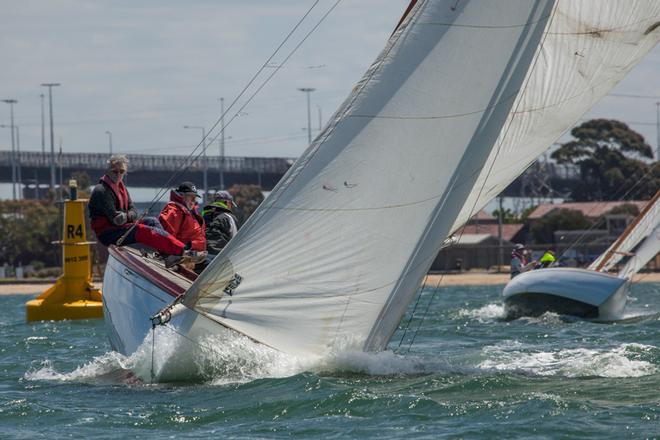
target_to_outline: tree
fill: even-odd
[[[571,134],[575,139],[564,144],[551,155],[559,164],[574,164],[580,167],[581,178],[570,197],[577,201],[608,200],[617,200],[627,195],[624,191],[634,189],[633,197],[641,199],[649,199],[660,185],[660,168],[658,162],[650,165],[641,159],[653,159],[652,149],[640,134],[629,128],[625,123],[616,120],[592,119],[572,129]]]
[[[519,218],[511,209],[505,208],[502,211],[502,223],[507,224],[519,223]],[[499,209],[495,209],[492,213],[492,214],[495,218],[499,218]]]
[[[235,213],[237,216],[240,224],[243,224],[252,214],[264,199],[261,187],[257,185],[234,185],[228,190],[233,197],[238,207]]]
[[[88,173],[83,170],[72,172],[70,179],[76,180],[78,189],[78,198],[88,198],[91,194],[90,189],[92,185],[91,179]]]
[[[44,201],[28,200],[19,201],[0,201],[0,264],[7,262],[14,265],[20,263],[26,264],[36,260],[51,266],[56,265],[61,248],[50,243],[59,239],[59,224],[58,219],[59,211],[55,205]]]
[[[536,243],[554,243],[554,232],[558,230],[578,230],[587,229],[591,226],[591,222],[580,211],[563,208],[552,211],[539,220],[535,221],[530,227],[530,231]]]
[[[626,214],[635,217],[639,215],[640,211],[636,204],[629,203],[624,204],[615,207],[609,211],[609,214]]]

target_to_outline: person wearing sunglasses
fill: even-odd
[[[163,229],[155,218],[146,217],[137,223],[138,215],[130,196],[123,181],[128,169],[128,158],[123,155],[112,155],[108,161],[108,170],[93,189],[88,206],[91,222],[91,226],[100,242],[106,246],[116,244],[119,239],[125,235],[121,245],[141,244],[153,249],[164,255],[169,266],[177,264],[184,258],[195,261],[195,255],[180,241]]]

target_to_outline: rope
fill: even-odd
[[[155,343],[155,339],[156,325],[152,323],[152,341],[151,354],[150,383],[153,383],[154,381],[155,376],[154,371],[154,359]]]

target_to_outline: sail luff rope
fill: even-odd
[[[316,0],[299,20],[274,51],[253,76],[224,112],[220,116],[215,123],[184,161],[177,171],[175,171],[154,197],[147,208],[143,211],[139,218],[120,238],[117,242],[118,246],[122,243],[128,234],[134,229],[136,224],[146,216],[157,202],[165,195],[174,179],[186,171],[204,152],[206,148],[202,148],[196,155],[195,153],[201,146],[205,144],[208,137],[223,119],[226,114],[229,113],[238,100],[246,93],[249,88],[263,71],[268,67],[270,62],[300,26],[320,1]],[[226,129],[242,110],[270,80],[274,76],[274,72],[266,79],[258,89],[250,98],[222,128],[220,132],[212,139],[210,143],[214,142]],[[328,12],[294,49],[275,71],[275,74],[282,67],[291,56],[327,16]],[[335,5],[330,9],[334,9]]]

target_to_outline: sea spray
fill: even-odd
[[[654,374],[658,372],[658,366],[646,360],[640,359],[640,353],[656,352],[660,351],[657,347],[635,343],[625,343],[613,347],[601,348],[567,348],[548,351],[539,350],[535,347],[515,341],[505,341],[496,345],[484,347],[481,351],[486,358],[478,366],[484,370],[515,371],[542,376],[587,377],[602,377],[613,378],[640,377]]]

